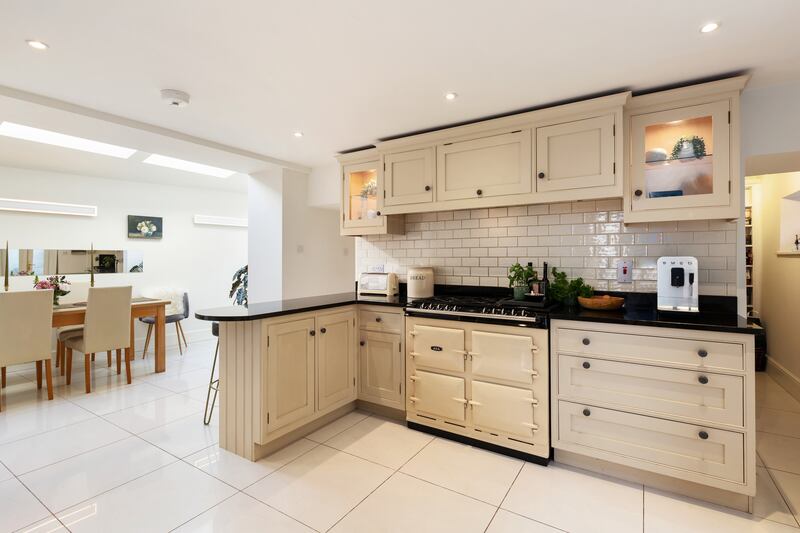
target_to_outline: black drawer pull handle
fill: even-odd
[[[377,211],[377,216],[380,216],[381,215],[381,211]]]
[[[708,382],[709,381],[707,376],[699,376],[698,381],[702,384],[707,384]]]
[[[588,338],[583,338],[582,340],[582,344],[586,346],[588,346],[590,343],[590,339]]]
[[[430,191],[431,189],[432,188],[428,185],[425,186],[425,191]]]
[[[365,341],[360,341],[360,346],[364,346],[365,345]]]
[[[708,352],[704,349],[700,349],[697,353],[699,357],[704,358],[708,356]]]
[[[582,365],[584,369],[589,369],[591,365],[590,364],[589,362],[583,362]]]
[[[541,179],[545,178],[545,173],[543,172],[539,172],[538,174],[538,178]]]
[[[326,327],[325,329],[324,327],[320,329],[320,332],[323,334],[327,333],[326,332]]]
[[[376,319],[376,323],[377,322],[379,323],[383,321],[384,320],[380,317],[376,317],[375,321]]]
[[[309,333],[310,336],[315,336],[316,334],[317,333],[313,330],[312,329]]]
[[[481,196],[483,193],[484,192],[480,189],[479,188],[476,192],[478,196]]]
[[[589,409],[588,408],[584,408],[582,412],[583,415],[589,417],[591,413]]]
[[[644,192],[640,189],[636,189],[634,193],[636,197],[641,197],[643,193]]]
[[[709,436],[707,432],[705,431],[700,431],[698,434],[699,438],[703,440],[709,439],[708,438]]]

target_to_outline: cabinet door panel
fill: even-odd
[[[472,381],[472,396],[469,402],[472,422],[477,428],[487,431],[531,439],[541,430],[546,434],[548,421],[546,413],[540,413],[541,424],[536,423],[534,414],[537,402],[531,390],[477,381]]]
[[[464,422],[467,401],[465,397],[465,379],[422,371],[416,371],[414,375],[410,376],[411,384],[411,391],[408,397],[408,407],[409,411],[440,417],[459,422]]]
[[[655,468],[658,465],[741,483],[744,478],[744,434],[701,426],[567,402],[559,400],[558,441],[579,445],[588,449],[613,454],[619,457],[637,461],[638,466],[643,467],[648,463],[653,465],[648,469],[665,473]],[[673,471],[672,475],[679,475]]]
[[[615,159],[614,116],[610,114],[604,116],[538,128],[536,130],[536,161],[535,174],[536,190],[540,192],[613,185],[615,181]]]
[[[411,332],[412,344],[409,348],[410,354],[416,366],[428,367],[452,371],[463,372],[465,356],[465,334],[463,329],[448,328],[419,325],[414,325]]]
[[[514,381],[531,384],[533,375],[534,357],[538,357],[539,349],[532,337],[527,335],[512,335],[504,333],[496,333],[480,331],[473,331],[471,335],[472,347],[469,353],[472,364],[472,375]],[[547,357],[547,343],[546,332],[543,332],[538,344],[543,347],[542,356]]]
[[[531,192],[530,129],[510,133],[439,145],[437,149],[437,200],[451,200],[525,193]]]
[[[269,341],[268,356],[268,393],[269,430],[273,430],[312,415],[314,411],[314,337],[310,334],[314,327],[314,319],[306,319],[270,326],[268,330]]]
[[[404,355],[401,351],[400,335],[362,331],[361,336],[363,344],[360,349],[360,387],[364,399],[379,399],[396,402],[400,402],[402,395],[401,387],[404,379],[403,372],[403,359]]]
[[[631,152],[631,210],[635,211],[720,206],[728,206],[730,202],[730,126],[728,122],[729,100],[631,116],[632,147]]]
[[[377,185],[379,161],[347,165],[342,168],[343,175],[342,188],[342,227],[347,228],[384,227],[386,222],[385,217],[378,216],[378,189]]]
[[[354,312],[345,312],[317,317],[318,357],[318,394],[319,410],[324,409],[334,404],[350,399],[354,399],[355,388],[354,359],[355,348],[353,344],[354,324]]]
[[[435,169],[434,148],[425,148],[406,152],[390,153],[384,155],[385,170],[383,175],[385,195],[383,203],[387,206],[433,202],[433,193]]]

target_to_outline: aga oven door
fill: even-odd
[[[410,331],[409,352],[415,367],[425,367],[456,372],[464,372],[466,351],[465,346],[465,329],[413,324]]]
[[[472,374],[477,377],[484,377],[530,384],[537,373],[534,369],[536,358],[547,358],[547,330],[532,329],[524,328],[525,334],[510,334],[506,332],[502,333],[496,331],[483,331],[490,327],[482,328],[471,331],[471,348],[468,354],[471,361]]]

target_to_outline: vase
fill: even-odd
[[[524,300],[527,293],[530,289],[525,285],[513,286],[513,300]]]
[[[695,157],[694,149],[692,143],[688,141],[684,141],[681,145],[681,148],[678,157],[681,159],[687,159]]]

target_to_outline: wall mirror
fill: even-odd
[[[49,249],[8,249],[8,262],[9,276],[39,276],[89,274],[93,270],[95,274],[124,273],[143,273],[143,252],[135,250],[119,250],[99,249],[94,251],[79,249],[71,250]],[[6,250],[2,249],[0,253],[0,275],[5,275]]]

